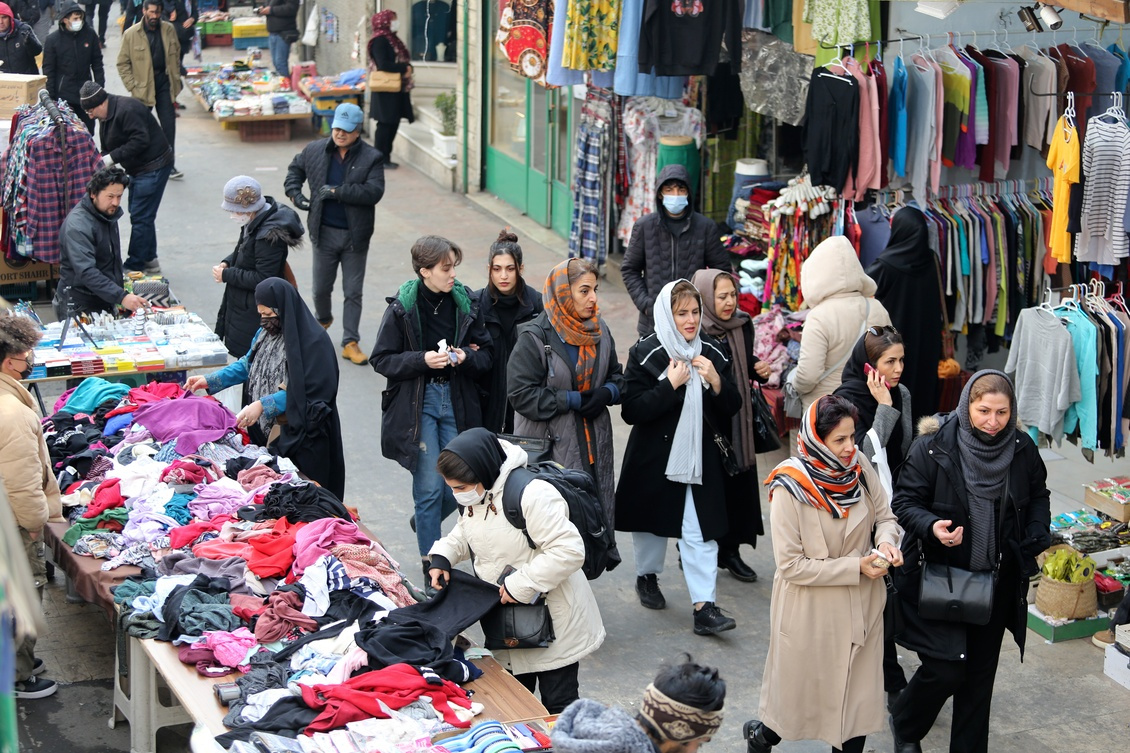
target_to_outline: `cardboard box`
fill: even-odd
[[[1089,487],[1085,487],[1085,494],[1084,503],[1089,506],[1107,515],[1116,520],[1123,522],[1130,522],[1130,505],[1120,503],[1106,496],[1095,491]]]
[[[1030,608],[1028,613],[1027,624],[1029,629],[1053,643],[1080,638],[1088,638],[1101,631],[1109,628],[1109,617],[1105,614],[1094,618],[1073,620],[1061,625],[1051,625]]]
[[[50,280],[58,278],[58,266],[27,259],[8,259],[0,254],[0,285],[8,285]]]
[[[46,88],[46,76],[0,73],[0,117],[10,118],[19,106],[34,103],[37,99],[39,90]]]
[[[1130,691],[1130,657],[1123,653],[1114,645],[1108,645],[1105,650],[1104,673],[1113,680]]]

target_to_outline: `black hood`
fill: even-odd
[[[291,248],[300,247],[305,231],[302,222],[296,212],[288,207],[277,203],[273,197],[265,196],[269,208],[274,206],[274,211],[268,210],[267,215],[254,230],[255,236],[272,242],[281,242]]]
[[[85,9],[78,3],[71,0],[62,5],[62,7],[57,12],[61,14],[58,20],[58,26],[60,30],[71,33],[65,22],[66,17],[70,14],[76,11],[82,13],[85,22],[86,16]]]
[[[662,213],[663,211],[662,199],[660,189],[665,182],[672,180],[676,180],[682,183],[688,189],[688,209],[693,211],[695,204],[695,198],[692,191],[688,172],[684,166],[679,164],[671,164],[666,166],[659,172],[656,184],[656,210]]]
[[[900,209],[894,214],[891,224],[891,233],[886,249],[878,256],[877,261],[905,274],[922,275],[932,272],[934,265],[934,255],[929,245],[929,226],[924,214],[917,208],[908,206]]]

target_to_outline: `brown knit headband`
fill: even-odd
[[[656,688],[653,684],[649,684],[645,690],[641,708],[639,714],[663,739],[681,743],[685,743],[698,739],[710,737],[720,728],[723,718],[723,711],[704,711],[671,699]]]

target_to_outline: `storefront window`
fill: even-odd
[[[412,59],[433,62],[456,62],[457,48],[457,0],[415,0],[410,7],[410,23],[411,33],[409,44]]]
[[[524,164],[526,160],[526,125],[525,120],[527,80],[512,70],[509,60],[494,40],[498,30],[499,20],[497,13],[491,13],[491,29],[488,37],[491,54],[490,144],[493,148],[503,152]]]

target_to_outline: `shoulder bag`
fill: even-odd
[[[556,640],[549,608],[543,595],[533,604],[498,604],[479,620],[484,634],[484,644],[488,650],[499,650],[544,648]]]
[[[712,435],[712,439],[719,452],[724,470],[729,477],[739,474],[742,470],[735,451],[729,438],[715,429],[704,406],[703,417]]]
[[[547,430],[546,437],[525,436],[513,434],[497,433],[497,438],[518,446],[527,452],[528,458],[527,465],[533,465],[537,463],[554,461],[552,456],[554,444],[554,439]],[[549,360],[551,353],[551,346],[543,339],[542,343],[547,379],[549,375]]]
[[[793,418],[800,418],[803,413],[803,401],[793,382],[796,369],[794,365],[783,382],[783,389],[785,394],[784,405],[786,416]],[[846,354],[835,364],[824,372],[817,378],[816,383],[818,385],[834,373],[842,369],[853,352],[855,343],[867,332],[870,306],[870,298],[865,298],[865,315],[859,333],[848,349]]]
[[[368,87],[372,92],[385,93],[395,93],[402,91],[402,74],[398,72],[391,72],[372,69],[368,73]]]
[[[1007,473],[998,517],[997,538],[997,561],[991,571],[972,571],[954,567],[946,563],[925,562],[925,546],[922,550],[920,590],[918,610],[920,616],[926,619],[981,625],[987,624],[991,618],[994,594],[1001,563],[1001,532],[1006,507],[1009,503],[1011,473]]]
[[[751,399],[754,424],[754,435],[755,453],[761,454],[775,451],[781,449],[780,433],[772,412],[759,386],[751,385]]]

